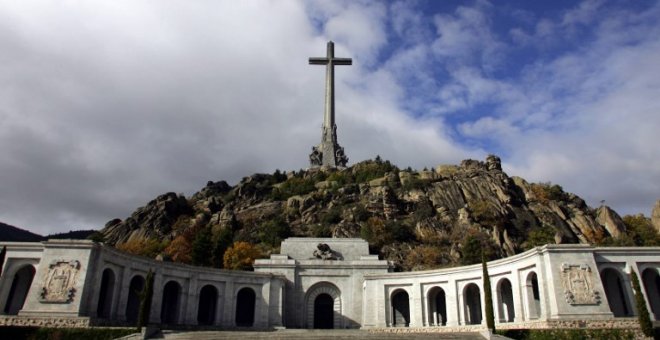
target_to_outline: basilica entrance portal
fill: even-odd
[[[309,289],[306,299],[307,310],[306,321],[307,328],[326,329],[343,328],[343,324],[341,316],[341,301],[340,292],[338,288],[332,284],[327,282],[323,282],[315,285]]]
[[[330,295],[326,294],[321,294],[316,297],[314,303],[314,329],[332,329],[334,325],[334,311],[333,307],[334,303],[334,299]]]

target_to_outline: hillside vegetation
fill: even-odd
[[[485,161],[465,160],[459,165],[442,165],[430,170],[401,169],[379,158],[358,163],[346,169],[313,169],[288,173],[258,174],[243,178],[236,186],[230,186],[225,181],[211,182],[189,198],[173,192],[161,195],[136,211],[125,220],[115,219],[108,222],[101,232],[106,243],[132,253],[148,256],[163,256],[175,261],[209,266],[248,269],[245,258],[264,256],[277,251],[281,240],[287,237],[362,237],[368,241],[372,252],[394,262],[398,270],[419,270],[480,262],[483,249],[489,259],[509,256],[546,243],[634,244],[655,241],[636,240],[627,233],[626,225],[616,212],[605,206],[595,209],[588,207],[580,197],[563,191],[561,186],[549,183],[529,183],[519,177],[510,177],[502,171],[499,157],[490,155]],[[649,228],[638,226],[642,234]],[[650,228],[652,238],[658,235]]]

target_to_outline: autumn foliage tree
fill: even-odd
[[[253,270],[253,266],[255,259],[261,256],[261,251],[253,245],[247,242],[237,241],[225,251],[223,262],[225,269],[240,270]]]
[[[162,249],[167,248],[168,242],[166,241],[161,242],[155,239],[134,238],[122,243],[117,244],[116,248],[120,250],[131,254],[149,257],[150,258],[154,258],[164,250]]]
[[[179,235],[173,240],[165,250],[165,252],[170,256],[173,261],[178,262],[190,264],[192,261],[191,252],[192,254],[192,243],[190,239],[184,235]]]

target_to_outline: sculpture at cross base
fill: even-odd
[[[344,149],[337,143],[334,103],[334,65],[352,65],[352,59],[348,58],[338,58],[334,57],[334,43],[330,40],[327,45],[327,52],[326,57],[313,58],[309,58],[309,64],[326,66],[325,103],[323,127],[322,128],[322,138],[320,144],[312,147],[312,152],[309,157],[311,167],[327,166],[336,167],[340,166],[345,167],[349,158],[344,154]]]

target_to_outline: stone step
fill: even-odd
[[[264,339],[275,340],[318,339],[376,339],[383,340],[406,339],[410,340],[421,339],[478,340],[485,339],[478,333],[372,333],[362,330],[325,330],[289,329],[283,330],[258,332],[250,331],[196,331],[192,332],[182,331],[162,331],[162,338],[170,340],[181,340],[188,339],[195,340],[228,339],[251,340],[260,340]]]

